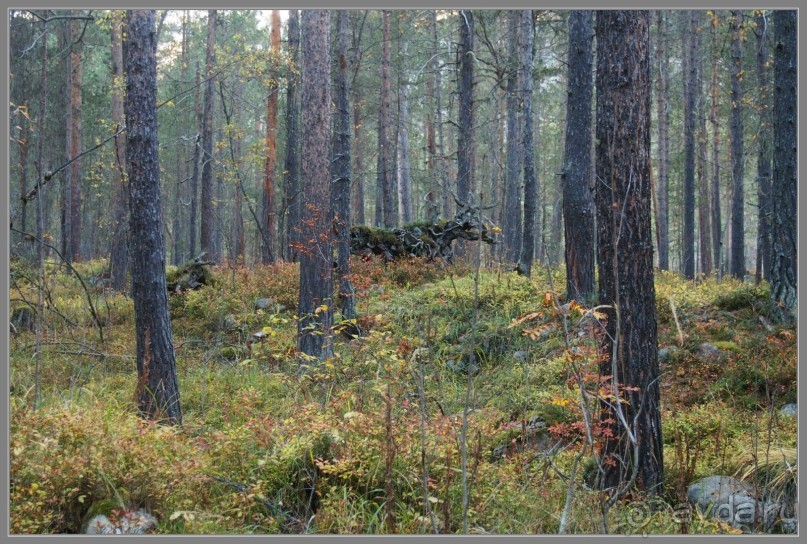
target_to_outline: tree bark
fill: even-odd
[[[302,66],[302,180],[305,205],[302,210],[300,266],[299,349],[305,355],[322,360],[331,357],[332,293],[332,276],[331,225],[329,210],[331,175],[329,159],[331,89],[330,91],[330,22],[328,10],[304,10],[302,14],[301,34]]]
[[[126,287],[126,277],[128,269],[128,227],[127,223],[128,205],[128,189],[125,176],[127,166],[126,153],[126,133],[120,133],[114,138],[115,150],[115,163],[112,174],[113,186],[115,193],[114,211],[115,215],[110,260],[110,276],[113,289],[122,293]],[[124,111],[124,100],[125,78],[123,68],[123,57],[122,26],[126,22],[115,19],[112,25],[111,34],[113,87],[112,92],[112,121],[117,131],[125,126]]]
[[[351,91],[353,98],[353,161],[351,203],[351,211],[353,215],[352,224],[362,225],[366,224],[365,209],[364,184],[364,166],[362,136],[362,108],[363,94],[360,85],[351,85]],[[358,72],[360,61],[359,51],[360,47],[360,38],[361,30],[354,29],[352,35],[352,52],[350,62],[350,67],[354,74]]]
[[[521,69],[523,80],[522,102],[523,106],[523,120],[522,147],[524,171],[524,217],[521,248],[517,269],[519,273],[529,277],[531,273],[531,267],[534,256],[537,195],[538,191],[534,165],[532,105],[533,83],[532,71],[534,50],[533,43],[533,22],[531,10],[522,10],[520,20]]]
[[[275,174],[277,159],[276,147],[277,133],[278,96],[279,88],[277,81],[278,74],[272,74],[268,91],[266,117],[265,157],[263,196],[263,214],[265,231],[266,235],[262,245],[262,264],[269,264],[275,261],[276,218],[275,203]],[[271,19],[270,44],[270,51],[274,54],[280,54],[280,17],[279,10],[272,10]]]
[[[563,184],[563,213],[565,229],[565,258],[567,279],[566,290],[568,300],[586,301],[593,295],[595,290],[594,251],[595,228],[594,215],[591,148],[592,136],[592,104],[593,88],[592,71],[593,11],[571,11],[569,19],[568,82],[564,169],[561,177]]]
[[[733,9],[731,23],[731,62],[732,66],[731,81],[731,128],[730,132],[732,156],[731,240],[730,273],[740,280],[744,279],[746,269],[745,265],[744,214],[744,169],[743,114],[742,102],[744,101],[742,52],[743,12]]]
[[[519,103],[519,87],[523,85],[519,56],[519,21],[520,15],[517,10],[511,10],[508,15],[509,41],[509,50],[508,73],[506,91],[507,96],[506,100],[507,138],[505,182],[505,197],[503,227],[503,241],[506,258],[511,262],[516,262],[519,256],[522,234],[522,208],[520,179],[521,175],[521,166],[522,144],[520,136]]]
[[[216,245],[217,215],[214,203],[215,198],[214,175],[213,136],[214,132],[213,123],[214,80],[213,76],[215,67],[215,31],[217,16],[217,10],[208,10],[206,59],[205,70],[204,112],[202,126],[201,218],[200,248],[202,252],[206,252],[209,258],[215,262],[219,260]]]
[[[614,438],[606,439],[602,452],[606,471],[600,482],[602,488],[636,486],[652,495],[663,494],[662,440],[660,420],[659,377],[651,224],[650,163],[650,107],[649,13],[645,11],[597,11],[596,32],[598,48],[596,81],[596,190],[599,286],[600,303],[613,307],[608,310],[607,332],[602,348],[600,374],[612,391],[628,401],[617,406],[637,443],[637,456],[625,425],[617,423],[616,402],[603,403],[603,422],[611,427]]]
[[[127,76],[125,103],[125,113],[127,121],[127,148],[128,174],[131,204],[130,219],[133,294],[135,309],[138,381],[136,395],[141,414],[146,418],[179,425],[182,419],[171,324],[168,308],[163,237],[160,217],[161,206],[156,105],[157,76],[155,10],[134,10],[127,13],[125,72]]]
[[[336,235],[338,252],[337,263],[339,298],[343,319],[353,319],[357,317],[354,292],[350,279],[350,212],[351,190],[351,114],[349,100],[348,59],[347,55],[349,34],[348,19],[349,15],[347,10],[337,10],[337,69],[334,90],[335,118],[333,156],[333,182],[331,188],[331,203],[334,231]]]
[[[771,241],[772,212],[771,191],[771,170],[772,166],[771,147],[771,141],[774,137],[771,133],[771,92],[768,68],[770,60],[768,44],[769,37],[768,20],[763,10],[758,10],[755,18],[756,22],[757,50],[757,79],[759,91],[758,108],[760,123],[759,127],[757,169],[758,193],[758,255],[756,269],[756,278],[758,283],[762,279],[770,281],[772,260]]]
[[[286,223],[287,231],[286,258],[290,261],[296,261],[298,253],[297,245],[302,209],[300,170],[300,136],[299,132],[300,102],[299,75],[292,73],[288,75],[286,108],[286,153],[284,165],[285,179],[286,204],[288,219]],[[288,51],[294,66],[299,68],[299,45],[300,35],[298,10],[289,10],[288,27]]]
[[[797,51],[797,34],[798,16],[795,10],[776,10],[774,14],[775,45],[774,50],[774,143],[772,197],[773,203],[773,264],[771,272],[771,290],[773,313],[779,322],[794,323],[797,319],[797,124],[797,74],[798,70]]]
[[[189,247],[190,255],[196,255],[197,225],[198,210],[199,182],[200,159],[202,147],[201,140],[201,135],[203,131],[204,119],[202,110],[201,93],[200,89],[201,83],[200,67],[197,60],[196,66],[195,79],[195,107],[196,125],[198,131],[194,146],[192,173],[190,184],[190,194]]]

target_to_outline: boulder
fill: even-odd
[[[780,505],[770,501],[760,501],[756,499],[753,487],[735,478],[725,476],[715,475],[698,480],[687,488],[687,497],[690,504],[726,523],[744,530],[749,530],[759,522],[766,531],[771,528],[776,520]]]
[[[275,301],[271,298],[259,298],[255,300],[255,308],[258,310],[265,310],[275,305]]]
[[[798,417],[798,407],[796,403],[790,403],[785,405],[780,408],[779,413],[784,416],[793,417]]]

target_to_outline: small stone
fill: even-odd
[[[675,346],[669,346],[671,347],[666,347],[659,349],[658,354],[658,359],[660,363],[665,363],[670,362],[672,358],[676,355],[679,350],[679,348]]]
[[[518,351],[514,352],[513,357],[518,360],[525,362],[527,361],[529,357],[529,353],[526,351]]]
[[[255,300],[255,308],[261,310],[265,310],[275,304],[274,300],[270,298],[259,298]]]
[[[798,408],[796,403],[790,403],[783,406],[780,410],[780,414],[784,416],[793,417],[798,417]]]
[[[697,356],[704,361],[713,362],[723,362],[726,356],[724,352],[714,345],[709,343],[703,342],[698,349]]]
[[[222,323],[222,328],[225,330],[233,330],[238,327],[238,323],[234,315],[228,314],[223,318]]]

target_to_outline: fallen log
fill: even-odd
[[[387,261],[409,256],[424,257],[431,261],[437,258],[450,260],[453,253],[452,245],[455,240],[460,239],[473,241],[480,240],[489,244],[497,243],[486,224],[478,219],[472,210],[462,210],[453,220],[445,221],[412,223],[401,228],[388,229],[367,227],[361,224],[350,228],[351,253],[358,255],[381,255]]]
[[[180,293],[183,291],[198,289],[204,285],[210,285],[213,281],[213,276],[208,267],[216,263],[209,261],[203,261],[204,252],[193,260],[188,262],[175,271],[168,273],[166,276],[167,289],[169,293]]]

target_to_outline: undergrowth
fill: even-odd
[[[92,515],[128,508],[146,508],[158,516],[160,533],[457,533],[462,527],[461,423],[468,393],[468,524],[470,533],[556,533],[571,469],[581,446],[579,400],[571,378],[563,324],[547,293],[552,289],[545,271],[527,279],[499,268],[481,270],[477,295],[469,265],[430,264],[415,259],[387,265],[375,259],[354,259],[352,267],[363,338],[337,337],[335,357],[319,365],[306,365],[296,357],[296,308],[299,271],[295,264],[214,269],[217,285],[169,297],[185,424],[178,428],[156,426],[138,418],[133,398],[135,382],[133,307],[130,299],[89,280],[102,274],[104,262],[76,263],[88,290],[71,274],[49,263],[41,371],[42,403],[33,410],[34,335],[23,329],[11,337],[11,491],[11,533],[79,533]],[[578,470],[569,533],[598,533],[605,522],[612,533],[681,533],[672,511],[695,479],[714,474],[735,475],[780,495],[794,492],[796,420],[778,413],[779,406],[796,400],[796,332],[767,324],[768,287],[711,279],[694,284],[667,272],[656,276],[659,346],[675,350],[662,365],[662,417],[667,488],[662,503],[652,503],[635,494],[600,518],[597,492],[585,489],[584,470]],[[15,262],[10,300],[12,312],[36,299],[35,273]],[[597,351],[593,331],[570,321],[573,345],[584,359]],[[724,533],[736,530],[699,513],[686,525],[689,533]],[[706,342],[720,350],[721,358],[705,361],[697,350]],[[552,285],[564,285],[563,271],[553,271]],[[268,307],[257,310],[256,299],[270,299]],[[519,318],[534,313],[527,327]],[[91,303],[102,323],[91,316]]]

